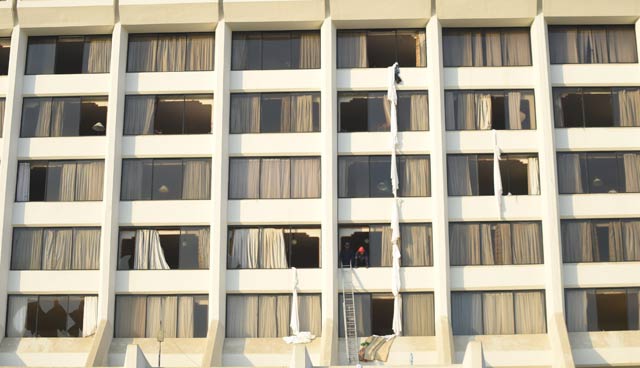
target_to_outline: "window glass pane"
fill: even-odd
[[[369,163],[370,197],[392,197],[391,188],[391,181],[390,177],[391,159],[389,156],[372,156]]]
[[[8,69],[10,50],[10,45],[11,41],[10,38],[2,38],[0,41],[0,75],[8,75]]]
[[[158,159],[153,161],[153,200],[174,200],[181,199],[182,193],[182,184],[183,180],[182,175],[182,160],[162,160]]]
[[[183,134],[184,105],[184,96],[157,96],[156,109],[154,126],[155,134]]]
[[[519,195],[536,194],[534,193],[529,193],[528,166],[528,158],[519,159],[515,157],[510,157],[512,158],[503,159],[499,161],[503,188],[503,194],[508,195]]]
[[[156,59],[156,54],[158,42],[158,35],[131,35],[129,38],[128,53],[128,60],[127,72],[151,72],[155,71]]]
[[[158,231],[163,254],[164,258],[170,269],[179,269],[179,260],[181,244],[180,243],[180,229],[163,229]]]
[[[67,327],[66,332],[68,336],[75,337],[82,337],[82,332],[84,317],[84,297],[80,296],[69,296],[68,308],[68,312]]]
[[[291,49],[290,32],[264,32],[262,35],[262,70],[285,69],[291,69]]]
[[[201,33],[203,34],[189,34],[187,40],[187,54],[186,58],[187,66],[186,71],[210,71],[214,69],[214,51],[215,39],[214,34]]]
[[[425,33],[421,31],[397,31],[396,39],[397,45],[397,60],[400,67],[421,67],[426,66],[425,54]]]
[[[287,248],[290,266],[298,268],[320,268],[320,229],[307,229],[293,228],[286,234],[287,244],[290,244]]]
[[[397,46],[396,41],[396,31],[369,31],[367,34],[367,53],[368,63],[370,68],[385,68],[393,65],[396,61],[396,50]]]
[[[44,201],[45,199],[47,176],[47,166],[48,166],[46,162],[31,162],[30,169],[29,201]]]
[[[428,97],[426,92],[408,91],[398,93],[397,118],[399,131],[425,131],[429,129],[428,122]]]
[[[610,127],[614,126],[614,122],[612,101],[611,90],[609,89],[604,90],[590,89],[585,89],[583,94],[585,113],[585,123],[586,127]]]
[[[278,94],[263,94],[261,100],[261,110],[260,133],[289,132],[291,128],[291,102],[290,95]]]
[[[232,49],[232,70],[257,70],[262,68],[262,34],[259,32],[233,32]]]
[[[42,239],[42,229],[38,228],[15,228],[13,234],[13,243],[11,261],[11,270],[37,270],[41,269]]]
[[[213,99],[209,96],[186,96],[185,101],[185,105],[184,134],[206,134],[211,133],[212,109]]]
[[[368,128],[367,118],[368,106],[368,99],[366,94],[361,94],[341,93],[339,96],[339,116],[340,132],[365,132]]]
[[[382,92],[380,93],[369,93],[368,100],[368,109],[367,113],[368,123],[368,131],[372,132],[381,131],[390,131],[390,109],[389,102],[386,97],[386,93]]]
[[[138,200],[147,200],[152,199],[152,197],[153,160],[149,159],[123,159],[121,198],[123,201]]]
[[[52,98],[25,98],[23,101],[23,106],[21,130],[21,137],[46,137],[50,136],[50,128],[52,108]]]
[[[52,108],[51,129],[50,136],[54,137],[59,136],[78,136],[81,110],[81,98],[72,97],[68,98],[53,98]]]
[[[356,156],[350,157],[339,157],[339,197],[344,198],[369,197],[369,156],[364,156],[360,157]]]
[[[493,167],[493,158],[488,155],[478,155],[477,161],[478,183],[478,195],[494,195]],[[503,182],[503,186],[506,178],[502,178]],[[502,187],[505,189],[504,191],[506,194],[506,188],[507,187]]]
[[[194,306],[193,317],[194,333],[193,338],[202,338],[207,337],[208,324],[208,300],[207,296],[194,296]]]
[[[30,37],[28,44],[27,57],[26,74],[30,75],[35,74],[53,74],[54,70],[54,64],[56,48],[55,44],[57,39],[54,37]]]
[[[106,135],[107,113],[107,98],[83,98],[82,100],[79,133],[80,136],[100,135]]]
[[[111,36],[85,36],[82,65],[82,73],[108,73],[110,69],[111,55]]]
[[[616,193],[623,192],[619,181],[618,172],[618,157],[614,154],[599,153],[597,154],[589,154],[588,159],[589,187],[589,193]]]
[[[76,163],[73,161],[50,161],[47,168],[46,187],[46,201],[74,201],[75,185]]]
[[[55,74],[77,74],[82,73],[83,52],[84,42],[84,37],[59,37],[57,41],[55,55]]]
[[[445,67],[472,66],[472,56],[471,37],[470,33],[462,30],[444,29],[442,34],[443,40],[443,63]]]
[[[566,89],[554,89],[554,102],[556,127],[560,128],[563,127],[584,127],[583,108],[583,104],[582,95],[579,89]]]
[[[38,305],[37,326],[37,337],[62,337],[67,336],[68,297],[58,296],[40,296]]]
[[[179,269],[207,269],[209,266],[208,262],[209,248],[209,233],[207,228],[194,228],[186,227],[181,229],[179,255]]]

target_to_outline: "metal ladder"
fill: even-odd
[[[346,349],[348,361],[349,364],[356,364],[359,362],[358,358],[359,346],[358,342],[355,306],[355,299],[353,289],[352,276],[353,278],[353,270],[350,264],[348,269],[343,265],[342,272],[342,290],[343,298],[342,302]]]

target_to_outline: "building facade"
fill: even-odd
[[[0,163],[0,366],[124,366],[128,345],[136,344],[151,366],[285,366],[298,351],[281,339],[289,335],[295,278],[300,329],[317,336],[304,347],[314,366],[347,365],[342,298],[344,276],[353,283],[358,337],[391,334],[394,300],[392,292],[392,164],[388,65],[399,62],[397,156],[402,332],[394,340],[385,365],[480,366],[639,366],[640,362],[640,1],[607,2],[564,0],[339,0],[109,1],[19,0],[0,3],[0,85],[2,128]]]

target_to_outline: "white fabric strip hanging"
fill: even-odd
[[[388,67],[388,84],[387,99],[390,104],[390,114],[391,152],[391,172],[392,192],[395,198],[397,196],[398,182],[398,175],[396,157],[396,150],[398,142],[398,138],[397,133],[398,133],[397,120],[397,103],[396,78],[396,73],[398,73],[398,64],[394,63],[391,67]]]
[[[292,266],[293,278],[293,283],[290,316],[290,327],[292,332],[292,336],[288,336],[283,338],[284,341],[289,344],[305,344],[310,342],[317,337],[309,331],[300,331],[300,326],[298,302],[298,295],[297,291],[298,287],[298,282],[297,269]],[[314,316],[307,314],[306,318],[314,318]]]
[[[501,153],[497,143],[497,134],[496,129],[492,130],[493,138],[493,155],[494,153],[493,162],[493,169],[494,191],[494,196],[498,210],[499,217],[501,216],[502,206],[502,195],[503,191],[499,161],[501,158]]]
[[[84,299],[83,317],[83,321],[82,336],[85,337],[91,336],[95,334],[97,327],[97,318],[98,300],[98,296],[85,296]]]

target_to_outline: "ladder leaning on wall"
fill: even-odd
[[[353,269],[350,264],[349,267],[343,266],[342,269],[342,303],[345,337],[346,351],[348,360],[348,364],[358,364],[358,341],[355,304],[355,299],[352,280],[353,276]]]

